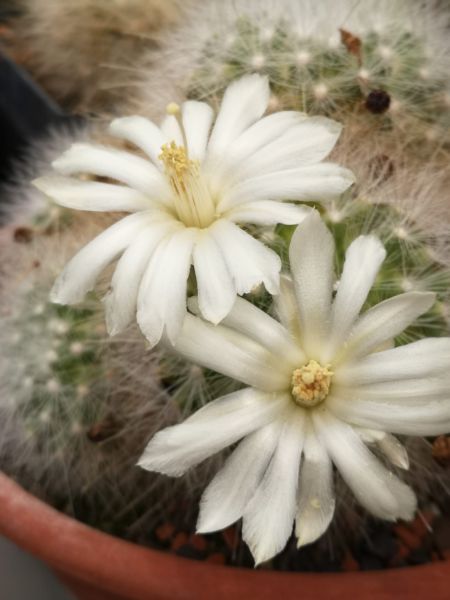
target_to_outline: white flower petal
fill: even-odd
[[[256,565],[271,558],[283,549],[291,534],[297,505],[297,491],[303,439],[304,419],[304,412],[294,406],[289,412],[276,449],[265,474],[253,497],[248,503],[243,515],[243,525],[242,534],[254,557]]]
[[[275,171],[282,171],[312,165],[321,161],[331,152],[342,130],[342,124],[327,118],[318,116],[301,120],[295,125],[286,130],[282,136],[263,146],[256,152],[243,161],[236,175],[245,178],[255,177],[262,173],[271,173]]]
[[[207,230],[200,233],[193,252],[193,262],[196,276],[198,291],[198,300],[201,313],[205,318],[215,324],[219,323],[230,312],[236,297],[236,291],[231,276],[225,263],[223,255],[211,234]]]
[[[144,272],[150,261],[155,248],[166,235],[177,226],[176,222],[160,216],[155,218],[136,238],[125,251],[117,264],[111,283],[110,290],[104,299],[106,311],[106,322],[109,335],[115,335],[127,327],[135,317],[138,292]]]
[[[315,541],[326,531],[333,517],[335,508],[335,500],[333,486],[333,468],[332,463],[323,444],[317,437],[312,422],[308,419],[309,425],[306,431],[304,450],[304,457],[300,472],[299,496],[295,530],[299,548]]]
[[[184,138],[177,119],[172,115],[167,115],[161,124],[160,128],[163,135],[165,139],[165,143],[169,143],[174,142],[179,146],[184,146],[185,144]]]
[[[284,326],[296,339],[300,339],[300,328],[298,318],[298,311],[293,282],[290,276],[283,274],[280,277],[280,293],[273,298],[275,313]]]
[[[270,294],[277,294],[279,287],[279,274],[281,267],[281,261],[277,254],[252,237],[234,224],[222,219],[215,222],[209,229],[224,255],[225,262],[232,277],[237,293],[241,295],[249,292],[262,282]]]
[[[378,447],[392,464],[402,469],[407,470],[409,469],[409,457],[406,449],[396,437],[386,433],[377,443]]]
[[[151,201],[148,196],[136,190],[125,186],[89,181],[81,181],[69,177],[51,176],[45,176],[33,181],[34,186],[62,206],[73,209],[92,211],[116,211],[133,212],[151,209],[158,204]]]
[[[319,356],[328,333],[329,319],[334,278],[334,239],[316,211],[312,211],[310,215],[297,227],[292,238],[289,252],[291,269],[297,301],[301,335],[304,349],[311,356]]]
[[[149,443],[140,459],[138,464],[145,469],[179,477],[190,468],[256,430],[272,422],[286,402],[286,398],[270,395],[248,388],[223,397],[209,403],[182,424],[167,428],[156,434]]]
[[[88,291],[92,290],[98,277],[105,267],[119,256],[132,242],[140,231],[148,225],[151,219],[151,211],[129,215],[104,231],[85,246],[69,261],[57,279],[51,291],[50,296],[51,301],[60,304],[74,304],[81,301]]]
[[[332,306],[331,324],[328,359],[332,358],[344,343],[361,309],[374,282],[380,267],[386,256],[386,250],[378,238],[371,235],[358,237],[347,249],[343,271],[339,283],[337,293]]]
[[[307,117],[304,113],[293,111],[281,111],[269,115],[259,120],[243,132],[236,140],[232,142],[227,150],[225,160],[227,166],[232,167],[238,165],[244,160],[269,143],[278,139],[288,130]]]
[[[144,151],[158,168],[160,167],[159,154],[160,156],[162,146],[166,141],[163,134],[158,126],[148,119],[141,116],[129,116],[116,119],[112,121],[109,127],[109,131],[114,135],[130,142]]]
[[[322,202],[341,195],[349,187],[354,183],[354,176],[349,170],[332,163],[322,163],[305,167],[295,168],[284,171],[278,171],[265,169],[258,171],[250,178],[241,178],[225,192],[218,206],[218,211],[225,211],[249,202],[275,200],[317,201]]]
[[[179,231],[167,236],[157,247],[143,277],[138,296],[138,307],[137,318],[139,326],[152,347],[159,342],[165,327],[169,340],[174,343],[181,328],[186,312],[187,281],[191,265],[192,251],[197,235],[197,230],[184,228]]]
[[[398,403],[405,401],[411,404],[417,403],[421,405],[424,397],[434,400],[447,398],[449,394],[450,384],[450,372],[433,377],[427,376],[426,378],[420,379],[413,378],[388,381],[383,381],[367,385],[343,387],[339,385],[339,396],[344,397],[350,397],[363,401],[380,401]],[[339,378],[339,371],[337,370],[334,379]]]
[[[225,528],[241,518],[250,499],[261,481],[278,442],[281,423],[277,420],[256,431],[244,439],[233,452],[227,460],[224,466],[213,479],[206,489],[201,499],[200,510],[197,526],[197,533],[206,533]]]
[[[450,338],[428,338],[388,350],[372,354],[353,363],[341,365],[334,375],[334,381],[340,385],[348,385],[355,386],[399,380],[416,379],[433,375],[443,375],[447,372],[450,361]]]
[[[261,201],[259,202],[251,202],[240,205],[226,212],[223,216],[233,222],[249,223],[261,225],[275,225],[279,223],[288,224],[299,224],[310,213],[309,207],[296,205],[291,203],[284,203],[272,201]]]
[[[166,180],[156,167],[147,160],[127,152],[115,149],[90,144],[76,143],[51,164],[55,170],[64,175],[70,175],[80,173],[89,173],[100,176],[107,177],[120,181],[149,196],[150,200],[155,200],[166,204],[170,204],[169,200],[171,192]]]
[[[267,77],[254,74],[245,76],[229,85],[224,95],[218,115],[212,131],[208,147],[208,154],[218,156],[227,149],[228,145],[232,142],[248,127],[260,118],[266,110],[269,101],[270,91]]]
[[[212,108],[206,102],[191,101],[183,102],[182,109],[182,115],[183,125],[187,140],[189,158],[202,161],[205,155],[209,132],[212,124],[214,113]]]
[[[398,434],[423,436],[444,434],[450,430],[450,402],[448,398],[443,401],[428,400],[425,396],[422,404],[402,402],[398,404],[371,401],[373,402],[334,397],[328,401],[329,410],[341,419],[347,422],[364,428],[377,429]]]
[[[312,411],[312,416],[319,438],[324,442],[331,457],[343,478],[352,490],[356,498],[369,512],[382,519],[393,520],[400,518],[407,520],[412,518],[416,509],[416,500],[412,490],[389,471],[376,459],[361,440],[358,434],[348,425],[334,418],[330,413],[323,411]]]
[[[413,322],[422,314],[428,311],[436,300],[436,294],[429,292],[411,292],[395,296],[380,303],[363,314],[359,319],[351,332],[346,353],[350,352],[352,356],[362,356],[368,354],[386,342],[394,338]]]
[[[374,444],[379,442],[386,434],[385,432],[357,427],[353,427],[354,431],[358,434],[363,442],[367,444]]]
[[[287,389],[290,383],[283,370],[278,367],[280,361],[259,344],[235,331],[220,325],[214,326],[205,322],[201,319],[187,314],[175,347],[187,359],[249,385],[268,391],[277,391]]]
[[[300,348],[291,337],[289,333],[281,324],[266,313],[247,301],[241,298],[237,298],[231,310],[221,324],[232,328],[256,341],[271,352],[276,356],[282,356],[284,361],[291,363],[285,367],[288,372],[295,368],[305,360],[305,356]]]

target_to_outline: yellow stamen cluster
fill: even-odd
[[[186,149],[182,146],[177,146],[173,140],[170,144],[163,144],[159,158],[164,164],[166,172],[169,176],[175,177],[182,180],[186,173],[197,166],[195,162],[190,160],[187,155]]]
[[[164,165],[165,171],[173,191],[175,207],[178,217],[186,226],[203,228],[211,224],[215,216],[215,208],[205,182],[201,175],[198,161],[189,159],[186,148],[178,145],[173,141],[162,146],[159,158]]]
[[[329,365],[324,367],[314,360],[310,360],[307,364],[295,370],[292,375],[291,384],[291,391],[294,401],[301,406],[306,407],[313,407],[322,402],[328,395],[331,383],[333,372],[328,369]]]

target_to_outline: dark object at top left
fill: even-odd
[[[56,129],[60,127],[68,128],[82,124],[80,117],[67,115],[34,83],[27,73],[6,56],[0,52],[0,185],[9,180],[14,162],[21,159],[25,154],[30,144],[38,138],[42,137],[51,129]]]

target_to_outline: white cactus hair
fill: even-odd
[[[55,159],[74,142],[86,140],[93,132],[93,127],[88,127],[87,123],[80,120],[52,126],[40,137],[32,140],[29,145],[12,163],[8,180],[0,185],[0,224],[12,226],[31,226],[35,219],[50,211],[55,214],[60,212],[58,206],[49,203],[42,194],[36,193],[36,189],[31,183],[33,179],[51,172],[51,162]]]
[[[60,309],[48,302],[48,291],[55,275],[81,242],[86,241],[102,228],[101,222],[83,218],[56,235],[37,235],[29,243],[5,242],[2,248],[2,287],[0,291],[0,317],[2,342],[0,352],[0,460],[3,469],[21,482],[25,487],[49,502],[82,519],[89,519],[101,529],[104,523],[121,522],[120,527],[132,528],[138,515],[144,527],[155,527],[161,508],[168,499],[170,486],[160,477],[146,474],[135,465],[148,440],[155,431],[181,418],[180,410],[162,387],[157,354],[147,352],[142,338],[137,331],[129,331],[116,338],[106,337],[101,302],[88,299],[78,310]],[[179,491],[185,493],[187,481],[180,484]],[[81,497],[88,507],[78,507]],[[194,479],[188,483],[193,491]]]
[[[141,95],[132,99],[137,110],[141,112],[151,105],[160,111],[171,100],[181,98],[186,92],[194,98],[212,98],[221,93],[231,78],[250,72],[267,73],[273,84],[282,88],[284,97],[272,96],[273,108],[292,107],[319,113],[331,112],[340,120],[355,120],[356,114],[341,103],[359,89],[363,95],[370,89],[372,70],[377,74],[373,79],[376,87],[382,80],[390,97],[389,116],[394,124],[396,133],[400,131],[405,139],[418,137],[439,143],[442,135],[441,129],[447,130],[450,96],[445,89],[435,90],[433,82],[447,80],[449,47],[448,35],[441,14],[431,6],[418,0],[400,0],[396,2],[368,0],[324,0],[317,2],[310,0],[237,0],[225,3],[215,0],[193,6],[190,18],[185,19],[183,25],[166,36],[164,46],[155,68],[147,68],[144,55],[141,77]],[[355,36],[376,35],[380,47],[372,48],[368,56],[363,56],[362,67],[341,43],[339,28]],[[330,76],[323,54],[328,48],[344,65]],[[411,77],[410,35],[414,35],[420,52],[415,76]],[[428,123],[429,111],[433,106],[441,109],[445,117],[444,122]],[[383,74],[384,64],[402,64],[402,69],[395,68],[395,77]],[[288,33],[289,43],[277,43],[279,31]],[[289,69],[298,69],[294,81],[289,73]],[[244,20],[247,28],[247,35],[241,35]],[[410,134],[412,118],[415,130]],[[314,75],[308,71],[309,64],[314,70]],[[416,105],[415,97],[420,98],[420,105]],[[156,87],[161,93],[153,94]]]
[[[420,158],[409,156],[401,139],[385,141],[381,133],[363,142],[356,143],[352,123],[344,128],[340,139],[331,157],[354,171],[356,184],[352,191],[354,196],[363,199],[373,205],[389,205],[398,211],[398,220],[391,224],[384,222],[385,226],[398,227],[404,225],[406,231],[397,233],[403,234],[406,247],[409,242],[426,241],[431,245],[436,257],[445,265],[450,266],[450,251],[448,237],[448,222],[450,218],[448,203],[448,190],[449,176],[446,170],[441,156],[436,155],[425,162]],[[328,212],[339,209],[339,216],[346,217],[352,210],[352,203],[345,198],[325,208]],[[368,221],[362,228],[367,231],[372,225]]]
[[[107,290],[107,278],[100,283],[98,298],[88,298],[79,306],[70,308],[54,306],[48,301],[49,290],[55,278],[69,258],[83,245],[111,223],[111,217],[73,214],[69,226],[54,227],[49,231],[31,230],[25,241],[14,241],[16,225],[5,228],[1,239],[0,284],[0,467],[39,497],[67,512],[100,528],[107,529],[113,522],[115,530],[128,537],[140,538],[144,529],[151,531],[164,515],[164,507],[175,497],[194,499],[185,516],[192,515],[200,492],[211,475],[213,466],[223,461],[221,456],[201,467],[177,485],[158,475],[145,472],[135,465],[147,442],[156,431],[181,419],[212,398],[203,370],[186,363],[164,348],[149,353],[144,339],[136,327],[131,327],[118,336],[107,337],[102,304],[99,299]]]

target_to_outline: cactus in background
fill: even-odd
[[[335,118],[356,129],[362,136],[383,134],[384,138],[404,146],[412,145],[416,154],[422,150],[428,158],[431,149],[439,152],[449,146],[450,106],[450,90],[448,78],[448,42],[445,27],[431,8],[416,2],[353,2],[349,0],[323,1],[319,5],[309,0],[280,2],[243,0],[232,6],[214,3],[196,7],[184,28],[168,38],[165,53],[160,63],[164,71],[160,78],[172,78],[174,86],[183,81],[189,98],[210,99],[220,95],[230,81],[247,73],[267,74],[271,85],[273,110],[294,109]]]
[[[12,242],[2,255],[2,287],[0,295],[0,322],[2,333],[0,356],[0,466],[29,490],[70,514],[101,529],[135,539],[142,538],[144,530],[150,533],[164,514],[164,506],[178,499],[194,497],[209,475],[210,465],[206,465],[180,484],[175,494],[164,478],[147,473],[136,467],[136,462],[152,433],[169,423],[178,421],[212,399],[219,389],[236,390],[235,382],[182,360],[165,347],[149,353],[137,328],[111,338],[106,335],[100,299],[93,295],[80,306],[68,307],[51,304],[48,300],[48,293],[63,255],[72,253],[80,238],[86,231],[86,222],[71,218],[70,227],[41,235],[36,234],[25,243]]]

